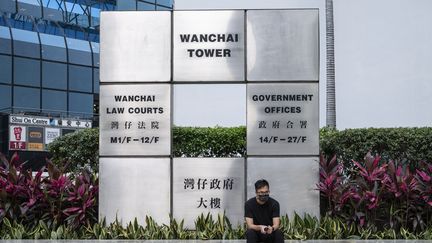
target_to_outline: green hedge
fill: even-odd
[[[241,157],[245,155],[246,149],[246,131],[245,127],[238,127],[226,128],[222,127],[208,128],[184,127],[175,127],[173,130],[173,149],[175,157]]]
[[[320,129],[320,144],[322,152],[328,156],[336,154],[344,161],[361,160],[368,151],[381,154],[384,160],[392,159],[405,160],[412,162],[417,162],[423,160],[432,161],[432,128],[384,128],[350,129],[341,131],[325,128]],[[173,153],[175,157],[240,157],[246,154],[246,127],[223,128],[225,127],[206,128],[186,127],[173,127]],[[99,132],[97,128],[79,131],[59,138],[49,146],[49,151],[54,155],[53,160],[60,165],[66,160],[71,160],[76,168],[88,165],[97,171],[98,145]]]
[[[432,127],[425,127],[421,128],[378,128],[356,129],[349,129],[340,131],[324,128],[320,130],[320,148],[323,153],[329,156],[335,154],[345,162],[353,160],[362,161],[365,155],[369,150],[372,154],[380,154],[384,160],[407,160],[405,161],[416,163],[422,160],[432,162]]]
[[[77,171],[84,167],[85,167],[94,171],[98,171],[99,138],[99,128],[93,128],[91,129],[85,129],[70,133],[58,138],[48,146],[48,150],[51,154],[53,163],[62,168],[69,161],[71,162],[66,169],[68,171]]]

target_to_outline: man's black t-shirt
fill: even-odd
[[[253,218],[253,223],[256,225],[273,225],[273,220],[271,220],[275,217],[280,217],[280,210],[279,203],[274,199],[270,197],[266,203],[262,204],[262,205],[258,203],[256,198],[254,197],[250,199],[245,203],[245,217],[249,218]]]

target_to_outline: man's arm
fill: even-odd
[[[245,219],[247,226],[248,229],[251,229],[255,231],[260,231],[261,233],[265,233],[264,228],[267,226],[259,225],[255,225],[253,222],[253,218],[251,218],[245,217]]]
[[[272,222],[273,220],[273,224],[272,227],[273,231],[279,229],[280,225],[280,218],[278,217],[273,217]]]
[[[268,233],[272,234],[270,233],[276,230],[279,229],[280,225],[280,207],[278,202],[276,200],[273,206],[272,216],[272,220],[271,231]]]
[[[268,226],[269,228],[266,233],[268,234],[272,234],[272,232],[278,229],[279,229],[280,223],[280,218],[278,217],[273,217],[272,219],[272,223],[274,223],[270,226]]]

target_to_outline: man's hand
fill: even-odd
[[[267,229],[268,231],[267,227],[269,226],[261,225],[260,226],[260,230],[261,234],[267,234]]]
[[[268,234],[272,234],[273,230],[272,226],[267,226],[267,230],[266,233]]]
[[[272,234],[273,230],[272,226],[270,226],[260,225],[260,232],[263,234]]]
[[[271,228],[271,226],[261,225],[257,225],[253,224],[253,219],[251,218],[245,217],[246,225],[247,223],[247,228],[261,233],[262,234],[268,234],[269,227]],[[272,232],[272,228],[271,231],[269,232]]]

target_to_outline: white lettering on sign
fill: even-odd
[[[47,118],[26,117],[19,116],[10,115],[10,123],[24,124],[39,125],[49,125],[49,119]]]
[[[18,124],[33,125],[44,126],[59,127],[66,126],[64,127],[85,128],[91,128],[92,126],[92,121],[90,120],[75,120],[67,119],[63,120],[58,118],[48,118],[36,117],[24,116],[10,115],[9,120],[11,124]]]

